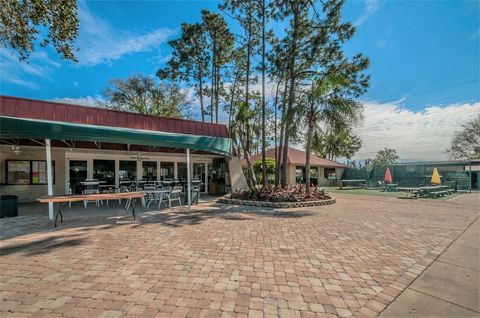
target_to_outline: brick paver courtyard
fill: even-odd
[[[122,316],[171,317],[374,317],[391,302],[470,224],[478,218],[478,194],[465,195],[451,200],[403,200],[387,197],[335,194],[338,203],[330,206],[292,210],[276,210],[211,204],[198,206],[191,211],[184,208],[143,213],[133,222],[129,216],[121,217],[90,214],[84,217],[69,218],[67,208],[65,215],[66,222],[56,229],[47,226],[45,217],[31,216],[3,221],[0,264],[0,317],[118,317]]]

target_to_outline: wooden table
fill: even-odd
[[[416,187],[398,187],[397,190],[400,191],[405,192],[405,196],[403,197],[407,198],[416,197],[418,193],[420,190],[420,188]]]
[[[59,195],[43,196],[37,199],[39,202],[46,203],[51,202],[56,203],[57,208],[56,213],[54,225],[56,228],[58,216],[60,215],[61,221],[63,224],[63,215],[60,207],[60,203],[79,202],[87,200],[89,201],[100,200],[128,199],[132,199],[132,216],[135,221],[135,212],[134,203],[135,199],[142,198],[145,196],[145,192],[125,192],[121,193],[112,193],[96,194],[74,195]]]

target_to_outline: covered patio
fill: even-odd
[[[217,194],[222,194],[242,185],[242,175],[238,159],[232,156],[231,140],[225,126],[208,123],[136,114],[106,109],[31,100],[2,96],[0,112],[1,158],[2,171],[0,178],[2,194],[16,195],[21,202],[32,202],[42,195],[82,194],[171,189],[181,188],[187,205],[191,203],[192,187],[198,192]],[[53,218],[52,207],[48,215]]]

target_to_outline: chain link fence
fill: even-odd
[[[452,162],[441,162],[411,163],[397,164],[389,166],[393,179],[393,183],[397,184],[401,187],[421,187],[430,185],[434,167],[438,170],[443,184],[448,184],[458,191],[467,191],[479,189],[478,179],[480,172],[480,161],[454,161]],[[384,186],[384,178],[387,166],[375,166],[368,168],[346,168],[342,176],[343,180],[367,180],[367,184],[369,188],[379,188]]]

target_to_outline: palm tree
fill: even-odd
[[[310,89],[304,97],[306,107],[303,117],[307,126],[306,141],[306,193],[310,194],[310,157],[312,149],[312,141],[314,135],[322,135],[328,130],[335,130],[357,124],[363,118],[362,111],[363,107],[360,103],[349,97],[348,90],[346,81],[344,77],[336,75],[330,75],[319,79],[315,79],[311,85]]]

